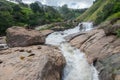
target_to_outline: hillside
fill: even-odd
[[[53,8],[49,6],[46,6],[44,9],[43,6],[39,6],[39,3],[35,3],[37,2],[30,4],[30,6],[27,6],[29,5],[23,3],[17,4],[4,0],[0,0],[0,35],[5,34],[6,29],[12,26],[27,26],[34,27],[40,25],[46,24],[49,23],[62,21],[62,18],[59,12]]]
[[[104,21],[109,20],[120,17],[120,0],[96,0],[90,8],[77,18],[77,21],[93,21],[95,25],[97,25]]]
[[[14,26],[21,26],[25,27],[27,26],[29,28],[35,28],[37,26],[59,22],[63,22],[65,21],[74,19],[84,12],[87,9],[69,9],[67,6],[67,5],[60,7],[59,6],[59,10],[55,9],[55,7],[51,6],[43,5],[41,2],[37,1],[33,3],[32,3],[29,5],[22,2],[22,0],[17,0],[17,3],[16,0],[0,0],[0,36],[5,35],[5,32],[7,28]]]

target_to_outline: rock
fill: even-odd
[[[120,74],[115,76],[115,80],[120,80]]]
[[[6,44],[6,37],[4,36],[2,37],[0,37],[0,44]]]
[[[3,63],[2,59],[1,61],[0,59],[0,64]]]
[[[99,28],[104,30],[105,34],[108,36],[112,35],[116,35],[117,34],[117,30],[119,30],[120,28],[120,23],[117,23],[117,22],[120,18],[116,18],[110,21],[106,21],[100,25],[99,24]]]
[[[75,33],[67,36],[66,35],[65,40],[69,42],[70,41],[74,38],[83,34],[85,33],[83,32],[81,33],[80,31],[79,33]]]
[[[107,36],[108,34],[108,36],[111,35],[116,35],[117,34],[117,30],[119,30],[120,28],[120,24],[118,23],[119,24],[110,25],[104,28],[104,30]]]
[[[53,30],[42,30],[41,32],[44,36],[48,36],[50,34],[54,32]]]
[[[37,46],[21,47],[7,49],[7,50],[0,51],[0,58],[3,62],[4,63],[0,64],[0,80],[61,80],[62,78],[61,79],[63,69],[65,64],[65,60],[63,56],[59,50],[54,48],[54,47],[50,46],[52,47],[47,46],[39,45]],[[24,48],[24,52],[19,52],[19,50],[23,50]],[[38,49],[38,46],[41,46],[41,49]],[[32,50],[32,52],[30,53],[26,52],[29,51]]]
[[[44,44],[45,42],[45,36],[41,33],[39,31],[26,29],[21,27],[11,27],[13,28],[8,28],[7,31],[7,36],[6,37],[8,46],[11,47],[22,47],[39,44]]]
[[[80,46],[84,44],[90,37],[98,33],[98,30],[94,30],[89,32],[88,30],[88,33],[81,34],[76,36],[77,37],[73,37],[73,38],[70,42],[71,45],[76,47],[79,48],[80,48]]]
[[[117,36],[112,35],[106,36],[105,32],[103,31],[105,30],[99,29],[96,29],[89,31],[83,34],[77,36],[73,38],[70,42],[71,45],[76,47],[78,48],[85,53],[87,57],[90,64],[93,63],[95,67],[96,67],[99,72],[99,74],[100,80],[120,80],[119,73],[120,75],[120,38],[115,37]]]

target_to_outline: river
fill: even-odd
[[[98,77],[98,73],[94,66],[93,65],[88,63],[86,58],[85,54],[80,51],[80,50],[76,48],[71,46],[65,39],[65,37],[71,34],[72,34],[85,31],[91,30],[93,27],[92,23],[90,22],[84,22],[82,23],[81,23],[77,26],[74,28],[63,31],[61,31],[55,32],[49,35],[46,39],[46,44],[55,45],[53,46],[58,46],[60,49],[66,60],[66,65],[63,72],[62,80],[99,80]]]

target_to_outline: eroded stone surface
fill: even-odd
[[[5,50],[0,51],[0,80],[61,80],[61,77],[63,69],[65,64],[65,60],[63,56],[59,50],[54,47],[50,46],[43,46],[39,45],[37,46],[21,47],[16,48],[12,48]]]
[[[74,38],[70,41],[70,44],[78,48],[82,51],[85,52],[88,59],[89,63],[93,63],[96,67],[97,69],[100,73],[99,72],[100,78],[100,80],[120,80],[119,73],[120,75],[120,39],[113,35],[107,36],[105,34],[104,30],[100,29],[96,29],[85,33],[85,34],[80,35]]]
[[[7,34],[6,38],[8,46],[11,47],[22,47],[39,44],[44,44],[45,42],[45,35],[42,34],[44,33],[39,32],[39,31],[27,29],[20,27],[12,27],[7,29]]]

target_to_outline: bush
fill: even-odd
[[[117,37],[120,37],[120,29],[119,29],[115,32],[117,33]]]

